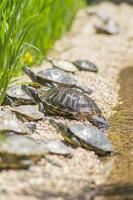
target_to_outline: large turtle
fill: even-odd
[[[76,81],[77,80],[75,80],[70,76],[66,73],[58,69],[54,69],[50,68],[45,70],[43,70],[36,74],[28,67],[23,67],[24,72],[30,77],[32,81],[39,83],[39,84],[51,87],[53,86],[57,87],[55,86],[66,86],[79,89],[89,94],[93,92],[92,91],[90,88],[86,87],[79,86]]]
[[[36,102],[42,102],[41,105],[41,111],[45,111],[47,113],[52,114],[56,114],[67,117],[67,118],[80,119],[86,119],[99,128],[108,129],[109,126],[107,122],[103,116],[101,111],[100,109],[94,101],[93,99],[92,99],[87,95],[82,92],[78,91],[77,89],[65,87],[52,88],[44,92],[44,91],[37,90],[29,86],[25,85],[23,85],[23,89],[30,95],[34,98]]]
[[[69,143],[75,146],[80,147],[80,146],[94,151],[99,155],[105,155],[110,153],[113,152],[113,148],[111,143],[107,137],[102,131],[95,127],[91,125],[77,124],[73,124],[67,125],[63,123],[50,119],[50,123],[60,130],[65,140]]]

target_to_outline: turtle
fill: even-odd
[[[11,131],[19,134],[26,134],[30,133],[30,129],[22,122],[18,119],[17,120],[16,116],[11,113],[6,111],[7,112],[3,111],[0,111],[0,132],[4,133],[11,132]]]
[[[98,72],[98,67],[93,63],[88,60],[76,60],[73,62],[79,70],[81,70],[93,72]]]
[[[21,120],[23,119],[25,122],[25,120],[32,121],[36,121],[43,118],[43,116],[44,116],[42,112],[40,112],[37,105],[20,105],[22,106],[13,107],[12,106],[11,111],[15,112],[18,118],[22,119]]]
[[[62,60],[56,59],[52,60],[51,58],[47,58],[47,60],[51,63],[53,67],[60,69],[66,72],[70,72],[73,73],[77,71],[77,69],[73,63],[67,60]]]
[[[109,20],[107,23],[100,25],[95,25],[96,32],[99,33],[111,35],[114,35],[119,33],[119,28],[118,24],[114,21],[113,20]]]
[[[13,169],[22,168],[27,168],[31,165],[35,163],[37,161],[42,157],[44,157],[47,152],[47,150],[43,148],[42,149],[42,145],[39,145],[36,141],[29,137],[21,135],[19,135],[13,134],[15,135],[5,136],[6,137],[1,136],[0,139],[0,168],[15,168]]]
[[[25,104],[33,104],[34,102],[32,98],[26,93],[21,89],[21,85],[16,85],[9,87],[9,88],[6,93],[5,101],[8,105],[13,106],[15,106]]]
[[[48,139],[46,140],[40,142],[40,143],[44,149],[46,149],[48,152],[49,153],[53,154],[62,155],[66,156],[71,155],[71,149],[63,142],[59,140],[54,140]]]
[[[65,140],[72,145],[76,146],[77,147],[83,147],[90,150],[94,151],[97,154],[103,156],[109,154],[113,152],[113,148],[111,143],[110,141],[104,133],[100,130],[92,125],[86,125],[77,123],[73,124],[66,125],[66,124],[59,122],[56,121],[52,119],[49,119],[50,123],[55,127],[60,130]]]
[[[42,85],[50,87],[65,86],[69,87],[76,88],[83,91],[88,94],[91,94],[93,90],[87,87],[83,87],[78,85],[74,79],[66,73],[58,69],[53,69],[51,68],[44,70],[41,71],[36,74],[28,67],[24,66],[26,67],[23,67],[24,72],[30,77],[32,81],[40,83]]]
[[[55,88],[51,88],[44,92],[42,91],[38,91],[34,88],[31,87],[27,85],[23,85],[23,88],[28,94],[32,96],[37,103],[41,102],[40,107],[40,111],[45,112],[49,114],[55,114],[63,116],[68,118],[80,120],[78,119],[86,119],[96,126],[105,130],[109,128],[108,122],[107,122],[102,114],[101,110],[92,98],[80,91],[74,88],[62,87]]]

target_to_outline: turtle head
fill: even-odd
[[[51,124],[56,128],[61,131],[61,132],[66,134],[67,133],[67,129],[68,129],[66,125],[64,123],[58,122],[58,121],[51,118],[50,120],[49,118],[49,123]]]
[[[25,73],[29,76],[32,81],[36,82],[37,78],[35,74],[29,67],[25,66],[22,68]]]
[[[34,99],[35,103],[36,103],[40,102],[40,98],[38,97],[38,93],[36,89],[30,86],[26,85],[22,85],[21,87],[23,91],[25,91],[30,97]]]
[[[108,123],[103,116],[94,116],[96,115],[92,116],[92,119],[90,121],[91,123],[101,129],[108,130],[109,128],[109,124]]]
[[[51,118],[49,119],[49,123],[53,125],[54,127],[60,130],[63,130],[64,128],[64,124],[59,122],[58,121]]]

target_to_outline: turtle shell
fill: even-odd
[[[113,150],[111,142],[109,140],[103,132],[97,128],[91,125],[75,124],[68,126],[68,127],[73,136],[75,136],[79,142],[80,142],[81,146],[85,147],[91,150],[93,150],[97,153],[101,155],[104,155],[112,152]]]
[[[62,155],[66,156],[64,155],[70,155],[71,153],[71,149],[61,141],[57,140],[44,140],[46,141],[41,141],[40,143],[44,149],[46,149],[49,153],[53,154]]]
[[[101,10],[100,10],[95,13],[98,18],[99,18],[104,22],[108,22],[110,19],[109,15]]]
[[[16,104],[15,105],[27,104],[31,104],[34,103],[33,99],[24,91],[21,89],[21,85],[15,85],[13,86],[12,86],[8,89],[6,94],[8,94],[6,95],[14,101],[12,102]]]
[[[43,70],[37,73],[37,78],[42,80],[41,83],[44,81],[45,84],[45,81],[49,82],[53,82],[59,84],[69,85],[73,85],[77,82],[66,73],[58,69],[51,69],[53,68],[49,69]]]
[[[29,68],[27,67],[23,67],[23,69],[28,76],[30,77],[33,82],[36,82],[42,85],[44,85],[48,87],[52,87],[53,86],[55,87],[59,85],[60,86],[71,87],[76,88],[88,94],[91,94],[92,92],[92,90],[91,89],[87,87],[83,87],[77,84],[76,80],[75,80],[70,76],[66,73],[60,70],[56,69],[51,69],[43,70],[36,74]]]
[[[101,10],[97,11],[89,11],[86,13],[90,16],[95,16],[102,20],[105,24],[107,22],[111,19],[110,18],[108,14]]]
[[[77,71],[77,69],[72,62],[65,60],[49,60],[50,62],[53,66],[54,67],[55,67],[67,72],[72,72],[72,73],[76,71]]]
[[[8,136],[0,140],[0,157],[1,155],[0,164],[0,168],[26,168],[28,167],[36,161],[42,156],[44,156],[47,151],[46,149],[42,148],[42,146],[37,143],[37,142],[30,138],[25,136],[17,135],[13,134],[15,135]]]
[[[47,112],[51,113],[55,113],[60,115],[64,115],[70,117],[79,119],[82,118],[90,118],[92,114],[93,115],[101,115],[101,111],[100,109],[94,101],[94,100],[89,97],[83,93],[73,88],[61,87],[57,88],[53,88],[48,90],[45,94],[40,92],[38,95],[41,100],[45,105],[45,108]]]
[[[77,67],[80,71],[81,70],[93,72],[98,72],[98,70],[97,66],[88,60],[77,60],[75,61],[74,62],[74,63]]]
[[[11,111],[15,112],[18,118],[20,118],[20,119],[25,121],[26,118],[28,121],[36,121],[43,118],[43,113],[38,110],[38,106],[36,105],[21,105],[23,106],[19,106],[11,108]]]
[[[15,117],[16,116],[10,113],[9,114],[3,111],[0,111],[0,132],[4,132],[4,133],[12,131],[20,134],[25,134],[30,133],[30,131],[28,127],[23,123]]]
[[[66,125],[62,123],[58,122],[54,120],[50,120],[50,121],[55,127],[61,131],[64,138],[69,143],[78,147],[80,146],[94,151],[98,154],[101,155],[105,155],[109,153],[113,152],[113,148],[111,142],[103,132],[97,128],[91,125],[78,124]]]

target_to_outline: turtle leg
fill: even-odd
[[[51,119],[53,119],[53,117],[47,115],[46,109],[44,104],[41,102],[39,104],[39,111],[43,113],[44,115],[43,120],[45,121]]]
[[[83,87],[77,84],[71,86],[72,88],[76,88],[80,90],[85,93],[90,94],[94,91],[92,89],[87,87]]]
[[[109,129],[109,125],[105,118],[102,116],[94,116],[96,115],[92,116],[90,120],[89,120],[92,124],[100,129],[107,130]]]

